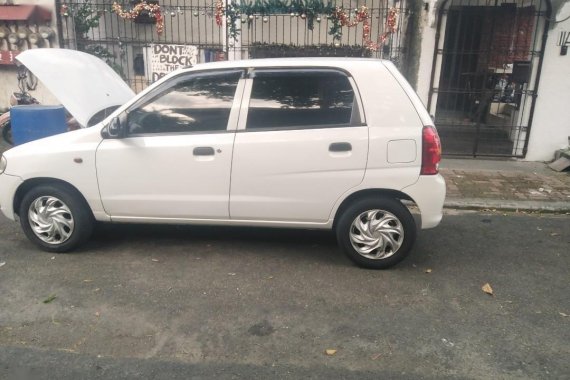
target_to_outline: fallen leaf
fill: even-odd
[[[331,356],[335,355],[337,351],[336,349],[326,349],[325,351],[326,355]]]
[[[492,296],[493,296],[493,290],[489,283],[487,283],[482,286],[482,291]]]
[[[562,312],[559,312],[559,314],[563,317],[570,317],[570,315],[567,314]]]
[[[57,298],[56,295],[51,295],[42,302],[45,304],[46,304],[50,303]]]
[[[6,265],[6,262],[0,262],[0,267],[4,267],[2,266]]]
[[[382,355],[383,354],[380,353],[376,354],[372,356],[372,360],[376,360],[382,356]]]
[[[98,317],[100,316],[100,313],[99,312],[95,312],[95,316]]]
[[[432,269],[429,269],[429,268],[425,270],[425,273],[431,273],[432,271]]]

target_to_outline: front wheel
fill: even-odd
[[[359,266],[375,269],[383,269],[393,266],[405,258],[413,246],[416,236],[416,225],[413,217],[407,208],[397,200],[385,198],[366,198],[357,201],[350,205],[340,216],[336,230],[338,243],[349,258]]]
[[[94,225],[94,219],[89,207],[77,191],[67,186],[56,184],[48,184],[35,187],[26,193],[22,200],[19,210],[20,222],[26,236],[34,243],[44,250],[50,252],[68,252],[88,240],[92,233]]]

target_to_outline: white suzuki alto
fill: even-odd
[[[125,103],[97,125],[24,144],[2,154],[0,169],[0,203],[2,212],[12,220],[19,220],[28,239],[49,252],[70,251],[90,238],[95,222],[173,223],[333,229],[344,252],[359,266],[384,269],[402,260],[412,248],[418,228],[434,228],[441,220],[446,185],[438,172],[441,151],[439,138],[430,116],[409,84],[390,62],[372,59],[338,59],[334,58],[272,59],[207,63],[174,72],[135,96],[122,79],[99,59],[81,52],[55,49],[31,49],[17,58],[38,76],[80,123],[86,125],[92,116],[119,103]],[[416,205],[420,215],[415,219],[406,205]]]

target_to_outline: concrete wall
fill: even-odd
[[[530,138],[528,151],[526,159],[533,161],[544,161],[552,159],[555,150],[568,146],[568,141],[570,134],[570,115],[568,109],[570,102],[570,53],[564,57],[560,55],[561,47],[557,45],[560,32],[564,31],[570,33],[570,19],[560,23],[551,24],[545,50],[544,59]],[[557,20],[561,20],[570,16],[570,2],[566,2],[553,17]]]

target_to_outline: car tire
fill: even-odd
[[[87,241],[92,234],[95,222],[91,210],[81,195],[74,189],[69,186],[58,184],[47,184],[34,187],[25,194],[19,208],[20,223],[26,236],[34,243],[45,251],[57,253],[69,252]]]
[[[336,228],[337,239],[340,246],[348,257],[359,266],[374,269],[383,269],[391,267],[405,258],[409,253],[416,239],[416,225],[413,217],[408,209],[399,200],[387,198],[365,198],[356,201],[349,205],[340,216]]]

